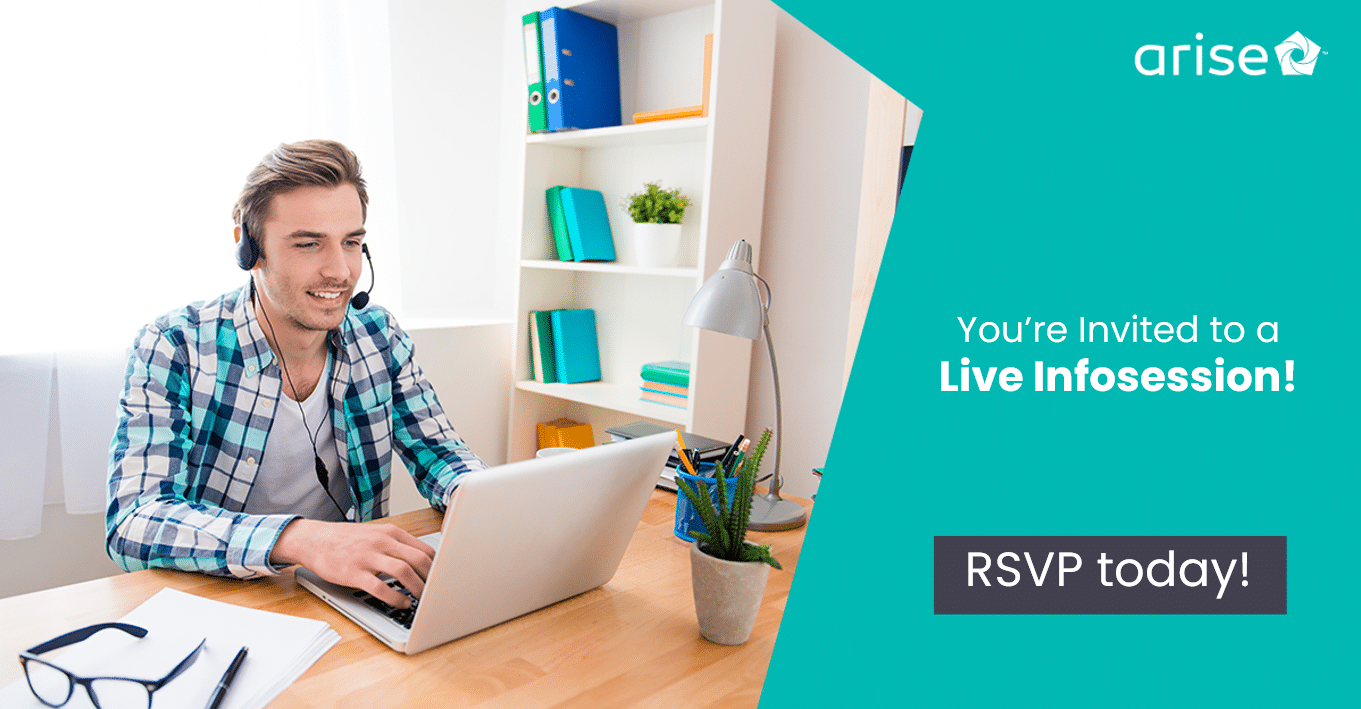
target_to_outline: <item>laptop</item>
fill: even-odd
[[[454,491],[440,532],[421,538],[437,550],[420,602],[403,614],[364,592],[325,581],[305,568],[297,568],[296,581],[392,648],[410,656],[599,587],[613,578],[655,486],[657,475],[674,447],[675,433],[653,435],[555,456],[516,462],[464,475]]]

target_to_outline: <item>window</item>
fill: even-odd
[[[361,156],[372,199],[393,201],[392,113],[386,3],[285,2],[281,3],[115,3],[53,2],[5,3],[0,10],[0,94],[5,102],[4,167],[1,173],[10,318],[0,333],[0,353],[50,351],[113,343],[130,345],[137,328],[157,315],[195,300],[209,299],[247,281],[232,261],[230,209],[246,175],[262,155],[279,143],[317,136],[341,140]],[[395,250],[395,210],[376,210],[369,226],[372,242],[389,259]],[[384,273],[386,296],[398,294],[395,268]]]

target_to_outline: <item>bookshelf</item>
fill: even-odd
[[[776,16],[774,5],[764,0],[606,0],[560,6],[615,24],[619,32],[622,126],[517,137],[520,201],[514,232],[520,236],[516,291],[517,296],[507,461],[533,457],[537,446],[535,424],[564,416],[591,424],[597,443],[608,440],[607,428],[643,419],[717,438],[733,438],[744,428],[752,341],[697,330],[681,322],[691,298],[722,261],[733,241],[742,237],[759,249],[765,183]],[[603,381],[578,384],[544,384],[531,380],[528,312],[558,308],[595,309]],[[558,183],[603,191],[619,260],[608,263],[578,263],[555,261],[544,191]],[[693,200],[684,221],[677,262],[671,267],[640,267],[634,261],[630,222],[620,203],[653,179],[680,189]],[[646,362],[675,359],[691,362],[690,408],[682,409],[639,400],[640,368]],[[709,116],[633,125],[634,112],[698,104],[701,94],[704,35],[715,34]],[[509,12],[506,41],[520,42],[519,12]],[[521,3],[514,10],[533,11],[548,7]]]

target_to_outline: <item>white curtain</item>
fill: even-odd
[[[0,150],[0,214],[4,214],[5,315],[0,328],[0,540],[38,535],[43,503],[64,502],[69,513],[103,512],[108,454],[128,347],[138,328],[160,314],[243,285],[247,277],[232,263],[230,209],[247,174],[261,156],[281,142],[318,137],[340,140],[360,155],[373,203],[390,207],[371,210],[367,226],[375,254],[398,263],[388,12],[386,2],[186,3],[29,2],[0,4]],[[385,270],[384,305],[400,311],[396,268]]]

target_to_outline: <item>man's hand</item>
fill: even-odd
[[[420,597],[434,557],[434,549],[407,532],[391,524],[361,524],[326,522],[298,518],[287,525],[279,537],[271,554],[271,562],[277,565],[300,564],[328,581],[362,590],[394,607],[410,607],[410,601],[405,595],[385,584],[377,575],[381,572],[397,580],[415,596]]]

